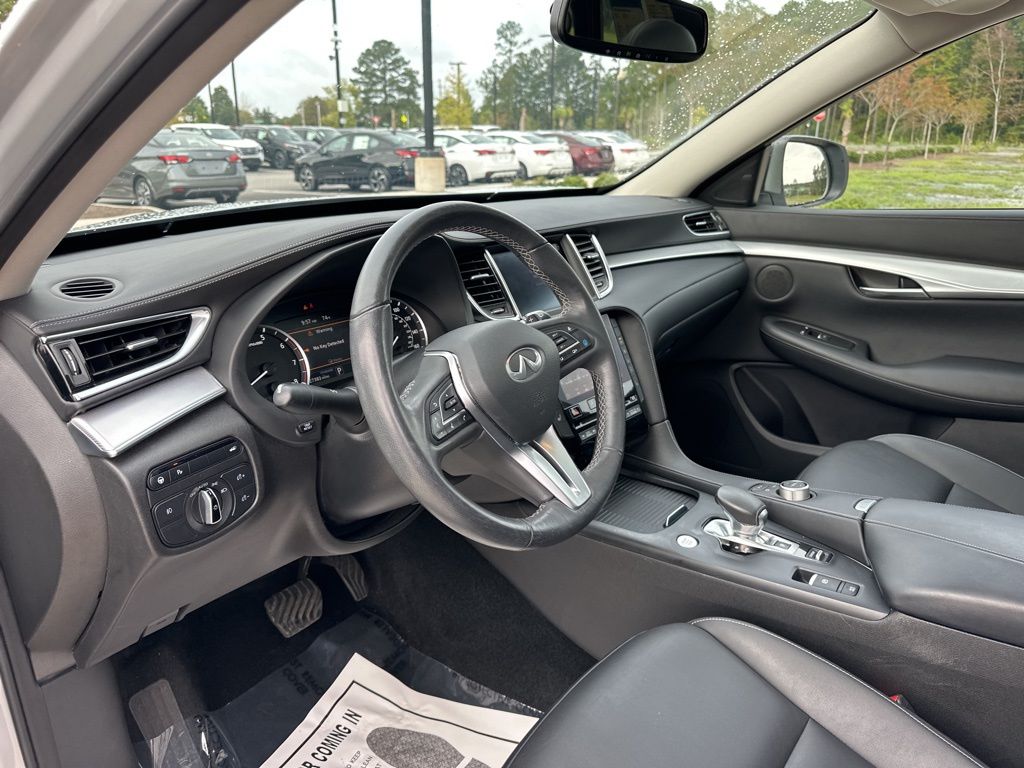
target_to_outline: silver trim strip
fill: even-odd
[[[903,298],[912,297],[928,298],[928,294],[921,288],[888,288],[857,285],[857,290],[864,294],[874,296]]]
[[[457,394],[470,414],[493,441],[555,498],[571,509],[577,509],[587,502],[592,494],[588,484],[556,433],[553,426],[548,428],[542,436],[528,444],[516,443],[494,422],[486,414],[473,399],[466,386],[457,356],[447,351],[426,351],[425,356],[441,356],[447,363]]]
[[[132,392],[71,419],[69,429],[82,451],[87,455],[115,458],[136,444],[172,423],[225,393],[225,387],[203,367],[196,367]]]
[[[82,328],[42,337],[38,340],[41,348],[54,362],[58,371],[62,370],[49,344],[55,341],[79,337],[87,334],[178,317],[191,316],[191,322],[188,333],[179,350],[171,357],[113,380],[70,394],[71,399],[77,403],[172,366],[186,358],[200,343],[210,322],[211,313],[208,308],[201,307],[188,310],[172,312],[97,326]],[[71,387],[65,382],[69,392]]]
[[[931,298],[981,299],[1024,299],[1024,271],[885,253],[806,245],[753,241],[736,241],[745,255],[771,258],[801,260],[874,270],[910,278],[917,282]]]
[[[652,263],[702,257],[729,255],[740,256],[744,254],[733,241],[726,239],[721,240],[687,244],[675,246],[614,254],[607,259],[612,270]]]
[[[579,249],[568,232],[562,238],[562,250],[565,255],[566,249],[563,243],[567,242],[588,279],[596,297],[600,299],[610,294],[614,285],[614,281],[608,260],[596,236],[592,234],[578,233],[589,237],[604,267],[608,280],[608,286],[603,292],[598,290],[596,286]]]
[[[498,268],[489,250],[485,248],[483,251],[485,261],[487,262],[500,286],[504,290],[510,306],[515,314],[503,317],[492,315],[481,307],[471,295],[463,280],[464,290],[472,306],[485,318],[489,320],[506,319],[520,319],[521,315],[520,311],[510,290],[501,272]]]

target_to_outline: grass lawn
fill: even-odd
[[[1024,208],[1024,150],[1005,149],[992,152],[964,154],[943,154],[926,159],[921,158],[894,160],[887,169],[878,164],[867,164],[861,167],[856,165],[856,152],[852,153],[849,184],[845,193],[840,199],[823,207],[839,209],[986,208]]]

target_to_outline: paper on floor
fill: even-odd
[[[299,726],[261,767],[266,768],[500,768],[537,720],[533,717],[464,704],[418,693],[356,653]]]

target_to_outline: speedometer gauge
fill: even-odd
[[[275,327],[268,325],[260,325],[255,331],[248,345],[246,361],[246,369],[249,382],[261,396],[271,400],[278,383],[309,383],[309,363],[303,350],[291,335]]]
[[[396,357],[414,350],[424,348],[429,341],[423,320],[417,312],[408,304],[400,299],[390,298],[393,324],[393,338],[392,355]]]

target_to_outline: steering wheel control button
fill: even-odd
[[[184,519],[185,511],[185,494],[179,494],[167,500],[153,506],[152,513],[155,522],[158,528],[161,528]]]
[[[436,389],[428,400],[428,409],[431,435],[434,441],[440,443],[469,423],[473,419],[464,406],[455,389],[453,381],[449,380]]]
[[[547,335],[555,342],[561,364],[568,362],[593,347],[593,338],[574,325],[567,324],[559,326],[553,326],[546,330]]]
[[[809,484],[802,480],[787,480],[779,484],[778,491],[779,496],[788,501],[800,502],[810,499],[812,495]]]

